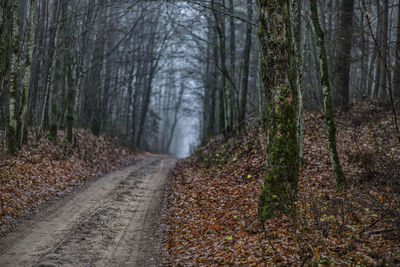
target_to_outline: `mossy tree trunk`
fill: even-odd
[[[31,0],[30,3],[29,19],[28,30],[27,47],[25,63],[24,68],[25,66],[25,71],[22,88],[21,104],[17,128],[18,130],[17,135],[18,147],[21,147],[26,137],[27,130],[26,127],[26,121],[29,99],[29,89],[31,78],[31,69],[33,52],[33,48],[35,28],[35,23],[34,23],[36,7],[36,0]]]
[[[297,120],[297,132],[299,152],[299,163],[302,164],[303,162],[303,153],[304,125],[303,95],[302,89],[301,82],[303,71],[303,63],[300,62],[302,57],[301,53],[301,14],[302,4],[300,0],[294,0],[290,1],[291,27],[291,55],[295,55],[291,59],[290,79],[295,97],[296,102]]]
[[[6,96],[8,92],[10,84],[9,72],[10,70],[10,61],[12,53],[9,52],[12,51],[12,36],[13,14],[12,10],[14,3],[10,1],[2,1],[0,4],[0,68],[0,100],[3,106],[3,111],[0,117],[2,121],[2,126],[8,127],[8,115],[6,111]],[[9,139],[3,139],[1,143],[2,147],[1,151],[3,152],[6,144],[5,141]]]
[[[321,28],[319,22],[317,5],[316,0],[310,0],[311,17],[314,27],[314,29],[318,39],[317,44],[319,48],[319,54],[321,74],[321,83],[323,94],[324,101],[325,118],[326,124],[328,131],[328,146],[332,168],[333,173],[336,180],[337,186],[337,190],[340,191],[348,187],[348,183],[340,164],[339,158],[336,147],[336,129],[334,121],[334,116],[331,98],[331,91],[329,79],[328,63],[324,41],[324,33]]]
[[[294,77],[288,73],[294,63],[292,51],[292,17],[290,5],[292,1],[286,0],[261,0],[259,4],[259,12],[260,24],[259,37],[262,55],[261,60],[261,74],[267,100],[267,119],[266,130],[268,135],[266,172],[264,184],[259,203],[259,219],[263,221],[282,213],[293,213],[295,209],[295,204],[297,197],[298,171],[298,149],[296,107],[294,82],[289,79]]]
[[[0,5],[0,37],[2,41],[0,43],[0,86],[3,88],[8,88],[8,79],[6,79],[7,74],[9,69],[10,60],[11,40],[11,33],[13,21],[13,17],[12,13],[13,3],[8,1],[3,1]]]
[[[12,21],[13,19],[12,28],[11,61],[10,66],[11,70],[10,72],[11,74],[9,88],[9,102],[8,106],[9,110],[9,116],[7,136],[7,145],[9,153],[13,153],[17,152],[17,134],[18,116],[17,103],[18,79],[20,67],[19,68],[20,50],[20,36],[19,32],[20,28],[20,1],[16,0],[13,4],[12,10],[13,16]]]

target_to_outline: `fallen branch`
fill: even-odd
[[[375,225],[385,217],[389,214],[391,213],[400,207],[400,205],[397,205],[397,206],[391,209],[390,209],[387,211],[379,218],[363,229],[359,234],[360,236],[369,229],[373,227]]]

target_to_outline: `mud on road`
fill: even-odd
[[[161,241],[154,228],[155,223],[160,222],[159,207],[163,197],[163,190],[169,171],[175,166],[176,160],[165,157],[147,157],[134,165],[103,177],[91,184],[86,188],[64,200],[58,202],[35,218],[21,225],[16,232],[0,240],[0,266],[156,266],[162,264],[158,257],[161,250]]]

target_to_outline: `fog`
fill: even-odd
[[[200,140],[198,127],[199,123],[197,118],[191,117],[185,117],[180,120],[172,142],[170,152],[174,157],[179,158],[185,158],[189,156],[193,152],[192,150],[199,145],[199,140]]]

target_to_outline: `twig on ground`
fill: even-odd
[[[400,207],[400,205],[397,205],[397,206],[393,208],[388,210],[379,218],[370,224],[362,230],[359,234],[360,236],[369,229],[375,225],[385,217],[389,214],[391,213]]]

